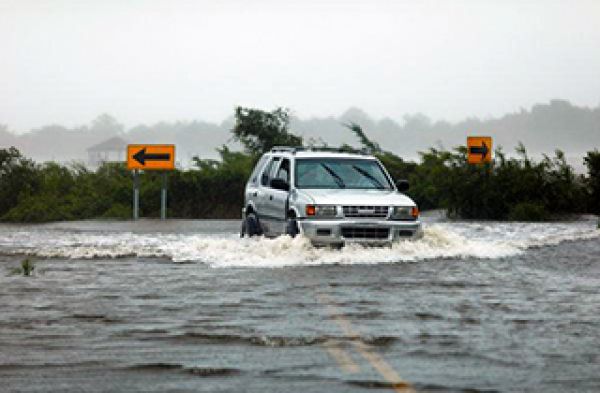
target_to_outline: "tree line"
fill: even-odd
[[[353,122],[342,125],[354,134],[364,150],[378,157],[395,179],[408,179],[412,187],[408,193],[422,209],[445,209],[450,217],[470,219],[513,220],[535,221],[558,219],[581,213],[600,213],[600,152],[596,149],[589,151],[584,159],[588,174],[578,176],[567,163],[560,149],[538,161],[531,159],[522,143],[516,147],[516,157],[508,157],[501,148],[496,149],[494,159],[490,164],[468,165],[464,145],[451,150],[431,148],[420,154],[420,162],[407,161],[370,139],[361,126]],[[39,222],[96,218],[130,218],[132,214],[132,175],[122,163],[106,163],[93,171],[80,164],[63,165],[51,162],[39,164],[24,156],[14,147],[0,149],[0,220],[11,222]],[[243,146],[243,151],[233,151],[225,145],[218,149],[219,160],[194,158],[192,169],[170,171],[168,178],[168,216],[176,218],[240,218],[245,184],[260,155],[278,145],[296,146],[315,145],[316,141],[305,141],[290,131],[290,117],[288,109],[278,108],[271,112],[241,107],[236,109],[232,137]],[[140,199],[140,214],[144,217],[159,217],[161,180],[158,173],[148,171],[141,176]],[[353,151],[352,147],[342,144],[341,150]]]
[[[431,118],[421,113],[405,114],[399,120],[387,117],[376,119],[360,108],[352,107],[335,116],[301,118],[291,113],[289,121],[290,129],[307,140],[323,141],[333,146],[348,143],[356,147],[360,146],[357,139],[339,124],[355,122],[368,132],[369,136],[387,149],[403,157],[418,161],[417,151],[427,150],[431,146],[443,146],[447,148],[461,144],[468,134],[478,134],[485,133],[494,138],[495,144],[512,148],[516,141],[522,141],[528,148],[533,156],[540,157],[542,152],[552,152],[555,147],[561,147],[567,154],[567,159],[580,172],[584,170],[582,163],[574,161],[575,156],[581,156],[593,146],[600,146],[600,105],[589,107],[575,105],[565,100],[552,100],[497,117],[476,118],[472,117],[452,122]],[[188,167],[194,155],[200,155],[205,158],[218,158],[215,149],[226,143],[233,149],[239,149],[241,145],[231,143],[231,130],[235,122],[234,112],[220,122],[210,122],[199,120],[160,121],[150,124],[140,124],[127,127],[117,119],[107,114],[100,115],[87,124],[72,126],[50,124],[29,130],[12,129],[0,121],[0,147],[15,146],[26,156],[38,161],[57,161],[84,160],[88,158],[85,150],[114,136],[136,143],[174,143],[177,147],[178,161]]]

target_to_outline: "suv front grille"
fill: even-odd
[[[389,206],[343,206],[343,212],[345,217],[371,218],[386,218],[388,214]]]
[[[373,227],[341,227],[342,237],[349,239],[387,239],[389,236],[389,228]]]

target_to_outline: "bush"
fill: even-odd
[[[21,201],[1,218],[5,221],[14,222],[28,222],[37,223],[53,221],[73,220],[80,217],[76,217],[71,214],[64,200],[59,200],[55,196],[42,195],[44,194],[25,198]]]
[[[588,169],[587,188],[588,186],[588,207],[589,211],[596,214],[600,214],[600,151],[596,150],[589,152],[584,159],[584,162]]]
[[[522,202],[515,205],[510,211],[508,217],[509,220],[518,221],[541,221],[546,220],[550,217],[545,207],[538,203]]]
[[[564,155],[561,151],[556,151],[554,158],[546,157],[537,163],[529,158],[523,145],[518,145],[516,158],[507,158],[501,149],[496,150],[496,159],[491,163],[479,165],[467,164],[465,147],[458,148],[451,152],[432,149],[422,155],[422,162],[416,169],[412,181],[416,186],[413,190],[414,197],[422,208],[435,207],[445,208],[450,216],[459,218],[504,220],[508,219],[531,220],[547,220],[551,211],[553,215],[585,212],[585,185],[583,179],[575,175],[571,167],[566,163]]]
[[[352,123],[349,127],[357,136],[364,148],[379,157],[395,180],[408,179],[411,184],[410,194],[422,209],[444,208],[452,218],[537,221],[562,215],[589,211],[600,213],[600,151],[589,152],[585,160],[590,176],[584,177],[575,175],[561,151],[556,151],[554,157],[547,157],[537,162],[529,158],[523,144],[517,147],[517,157],[509,158],[498,148],[493,162],[481,165],[468,165],[466,147],[460,147],[450,151],[434,149],[421,153],[421,163],[407,162],[393,153],[381,149],[377,143],[370,140],[358,125]],[[132,175],[123,164],[105,164],[93,172],[80,165],[61,165],[54,163],[39,165],[23,157],[16,148],[0,149],[0,220],[20,222],[38,222],[102,217],[111,218],[131,218],[132,190]],[[300,144],[302,139],[288,132],[289,115],[281,109],[269,113],[253,109],[237,108],[234,135],[244,145],[246,152],[232,152],[225,146],[218,150],[221,160],[205,160],[195,157],[195,168],[188,170],[174,170],[168,174],[168,208],[170,217],[185,218],[240,218],[245,184],[261,152],[276,144]],[[140,175],[140,217],[159,217],[162,174],[150,171]]]
[[[116,203],[107,210],[102,215],[103,218],[124,219],[128,219],[132,217],[133,213],[132,209],[132,205],[125,205],[118,203]]]
[[[39,192],[41,180],[40,172],[34,162],[22,156],[20,152],[14,147],[6,149],[0,149],[0,218],[4,215],[22,200]]]

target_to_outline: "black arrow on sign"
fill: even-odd
[[[141,165],[145,165],[145,160],[152,161],[169,161],[170,159],[170,154],[166,153],[167,154],[147,154],[146,152],[146,148],[144,148],[139,151],[133,155],[133,159],[134,159],[140,163]]]
[[[483,160],[484,160],[490,150],[488,148],[484,141],[482,141],[482,146],[473,146],[469,148],[470,155],[471,154],[481,154],[482,161]]]

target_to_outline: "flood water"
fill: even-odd
[[[0,391],[15,392],[59,391],[194,392],[359,392],[388,391],[451,392],[503,391],[558,392],[600,392],[600,232],[593,217],[566,223],[503,223],[451,222],[429,216],[423,240],[381,248],[350,246],[337,250],[312,248],[303,238],[238,239],[238,221],[192,221],[86,222],[0,226]],[[31,278],[12,273],[27,254],[37,266]]]

